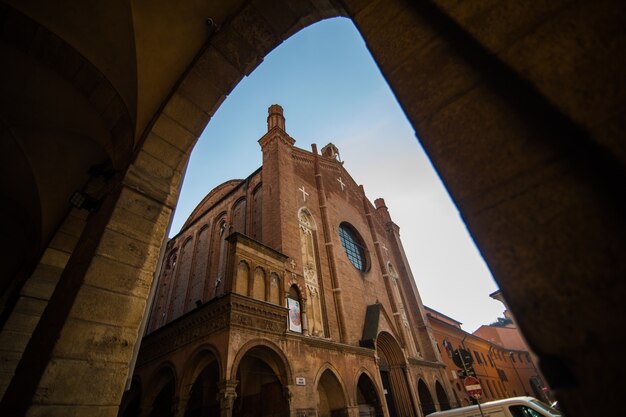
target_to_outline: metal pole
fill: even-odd
[[[480,403],[480,401],[476,398],[474,399],[476,399],[479,410],[482,417],[485,417],[482,410]]]

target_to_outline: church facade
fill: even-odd
[[[344,168],[334,144],[309,151],[294,147],[295,140],[286,133],[282,107],[273,104],[269,109],[267,132],[259,141],[263,155],[262,167],[243,180],[230,180],[213,189],[194,210],[178,235],[167,242],[144,339],[140,349],[131,389],[126,392],[120,408],[120,416],[197,416],[248,417],[283,416],[314,417],[340,416],[417,417],[456,405],[443,363],[401,243],[398,226],[394,224],[382,198],[372,204]]]

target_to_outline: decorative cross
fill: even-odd
[[[384,243],[382,245],[382,249],[385,250],[386,255],[388,256],[388,247],[387,249]]]
[[[291,259],[290,263],[292,270],[295,270],[296,266],[296,263],[294,259]]]
[[[309,197],[309,193],[306,192],[304,186],[303,186],[298,190],[301,191],[303,196],[303,199],[306,203],[306,199],[308,195]]]
[[[346,185],[342,180],[340,176],[338,179],[337,177],[337,181],[341,184],[340,185],[343,192],[344,188]]]

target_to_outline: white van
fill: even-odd
[[[564,417],[561,412],[532,397],[514,397],[505,399],[488,402],[481,404],[482,414],[479,409],[478,405],[469,406],[428,414],[428,417],[524,417]]]

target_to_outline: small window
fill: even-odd
[[[482,361],[480,356],[478,352],[476,351],[474,351],[474,353],[476,360],[478,364],[482,364]]]
[[[512,416],[517,417],[543,417],[543,415],[537,411],[529,407],[521,405],[514,405],[516,406],[511,406],[510,405],[509,410]]]
[[[348,223],[341,223],[339,227],[339,235],[340,239],[348,258],[355,267],[361,271],[365,272],[367,270],[366,253],[364,245],[362,240],[356,231]]]

